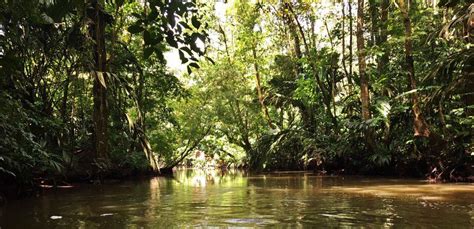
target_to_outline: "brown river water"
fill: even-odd
[[[262,174],[254,175],[237,171],[228,172],[193,170],[178,170],[173,178],[159,177],[110,184],[94,185],[81,185],[75,188],[46,191],[43,195],[10,201],[0,209],[0,228],[180,228],[362,228],[474,228],[474,184],[431,184],[419,180],[385,179],[358,177],[323,177],[303,172]]]

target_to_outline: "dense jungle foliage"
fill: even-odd
[[[0,0],[0,184],[13,183],[25,185],[82,179],[87,180],[151,173],[164,173],[181,164],[244,167],[255,170],[290,170],[313,169],[323,174],[355,174],[417,176],[437,180],[466,181],[473,178],[474,75],[474,5],[468,0],[341,0],[256,1],[246,0],[223,1],[103,0]]]

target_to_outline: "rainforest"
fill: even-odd
[[[413,185],[413,180],[428,183],[465,183],[454,190],[467,202],[463,224],[473,226],[472,200],[461,195],[474,194],[474,2],[466,0],[217,0],[0,0],[0,206],[9,204],[8,199],[29,198],[51,189],[71,189],[83,185],[90,187],[85,193],[105,193],[111,182],[126,182],[127,187],[166,187],[174,190],[171,195],[180,200],[186,199],[185,187],[177,184],[185,184],[203,172],[201,179],[253,187],[263,185],[260,180],[270,179],[269,188],[279,188],[282,184],[274,175],[284,173],[288,182],[301,181],[305,188],[331,179],[331,188],[345,177],[375,177],[379,179],[405,179],[403,185]],[[232,218],[227,221],[212,221],[218,226],[235,225],[248,226],[295,225],[296,216],[288,221]],[[318,219],[301,225],[354,226],[353,222],[322,221]],[[184,224],[169,222],[168,226],[213,226],[183,215]],[[383,193],[392,182],[376,180],[374,193]],[[405,189],[398,187],[393,193],[403,193]],[[129,183],[147,179],[146,184]],[[250,191],[242,191],[240,195],[252,195]],[[272,192],[276,199],[285,197]],[[103,185],[105,190],[93,191]],[[304,171],[296,175],[289,171]],[[273,174],[263,179],[261,174]],[[160,224],[131,224],[137,226]],[[305,200],[307,193],[298,196]],[[407,224],[401,226],[427,226]]]

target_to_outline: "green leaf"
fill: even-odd
[[[184,52],[180,49],[179,51],[178,49],[179,55],[179,57],[182,63],[183,64],[184,64],[188,61],[186,57],[185,56]]]
[[[144,28],[137,24],[135,24],[131,25],[129,28],[128,26],[128,31],[133,34],[136,34],[141,32],[145,29]]]
[[[182,21],[178,23],[180,25],[186,29],[192,30],[191,29],[191,28],[186,22]]]
[[[179,47],[178,46],[178,44],[176,40],[174,39],[173,32],[169,31],[168,32],[166,38],[167,43],[171,46],[175,48]]]
[[[192,20],[192,25],[197,29],[199,29],[200,25],[201,27],[201,22],[196,18],[198,17],[193,16],[191,22]]]
[[[192,56],[193,52],[192,51],[189,47],[188,47],[185,46],[180,48],[181,50],[186,52],[189,56]]]
[[[158,50],[155,50],[155,53],[158,59],[161,63],[164,63],[165,62],[164,58],[163,53],[160,49],[156,49]]]
[[[204,56],[204,57],[214,65],[215,65],[214,59],[213,61],[210,57]]]
[[[156,20],[156,18],[157,18],[159,14],[157,10],[155,9],[157,8],[152,8],[151,12],[147,15],[147,20],[151,22],[152,21]]]
[[[135,125],[133,120],[128,113],[125,113],[128,123],[129,127],[129,129],[131,132],[134,127],[134,125]]]
[[[160,34],[154,34],[152,43],[150,44],[155,45],[161,43],[163,40],[163,36]]]
[[[188,65],[197,69],[201,68],[200,67],[197,63],[193,62]]]
[[[149,31],[145,30],[143,36],[144,41],[145,45],[150,45],[152,42],[152,37]]]
[[[119,7],[120,7],[124,4],[125,0],[116,0],[115,2],[118,8]]]
[[[144,58],[147,59],[152,55],[154,51],[154,47],[146,47],[143,52]]]
[[[103,72],[96,71],[96,75],[99,81],[104,88],[107,88],[106,85],[104,74],[107,74]]]
[[[175,27],[177,22],[176,23],[176,19],[175,16],[173,12],[168,12],[167,17],[167,22],[170,26],[174,28]]]

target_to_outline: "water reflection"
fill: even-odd
[[[130,228],[209,227],[272,227],[277,226],[288,227],[351,227],[355,226],[376,227],[441,227],[472,228],[474,224],[474,185],[445,184],[435,185],[413,180],[379,180],[359,178],[325,177],[316,176],[310,173],[281,173],[254,175],[235,170],[225,172],[210,170],[179,170],[173,178],[158,177],[145,180],[112,184],[84,186],[71,190],[51,191],[40,197],[10,202],[0,210],[0,228],[42,228],[61,227],[94,228],[98,227],[117,228]]]
[[[214,185],[218,184],[220,186],[230,186],[235,185],[242,186],[244,181],[244,172],[241,170],[235,170],[235,169],[223,171],[221,170],[214,170],[192,169],[181,169],[176,172],[174,176],[174,180],[180,184],[185,186],[200,187],[204,187],[207,185]]]

